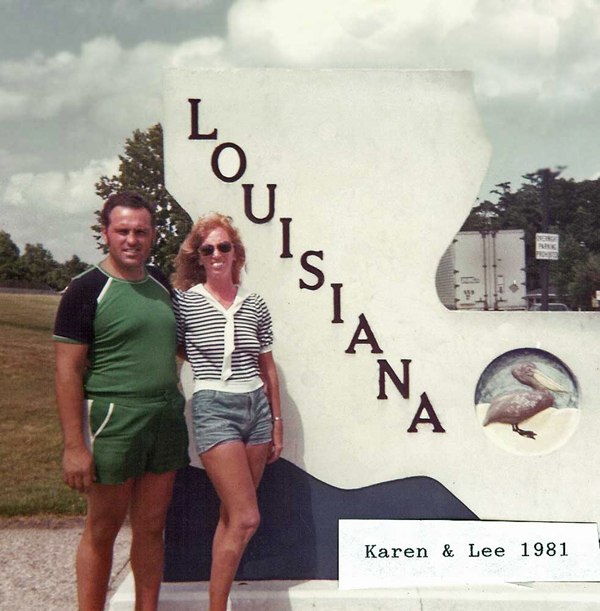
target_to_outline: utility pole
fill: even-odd
[[[550,169],[544,169],[540,171],[542,179],[542,188],[541,192],[542,208],[542,233],[548,233],[549,225],[549,214],[550,184],[552,177]],[[540,261],[541,267],[541,311],[548,311],[549,260],[544,259]]]

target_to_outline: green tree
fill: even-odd
[[[584,245],[576,240],[570,233],[560,233],[560,256],[559,260],[551,263],[551,270],[550,281],[552,285],[556,287],[562,301],[567,304],[570,308],[575,310],[585,305],[590,306],[590,299],[585,304],[581,299],[583,292],[572,284],[574,277],[574,270],[585,267],[590,257],[590,254]],[[578,282],[579,288],[582,282]]]
[[[595,297],[596,290],[600,289],[600,255],[596,254],[591,254],[585,260],[578,263],[573,268],[570,281],[568,287],[568,294],[571,301],[571,305],[586,310],[591,309],[592,298]]]
[[[66,270],[64,266],[59,264],[56,268],[51,271],[47,277],[46,282],[51,288],[57,291],[61,291],[68,286],[71,279],[71,277]]]
[[[486,231],[493,230],[498,228],[500,210],[497,204],[488,200],[484,200],[472,208],[471,212],[461,228],[461,231]]]
[[[119,156],[120,162],[119,173],[111,177],[103,176],[95,185],[97,194],[105,200],[114,193],[128,189],[135,190],[156,206],[157,240],[151,254],[151,261],[169,275],[174,270],[173,261],[181,243],[192,227],[192,219],[171,196],[165,188],[164,178],[163,133],[161,124],[157,124],[144,131],[135,130],[131,138],[126,139],[123,155]],[[99,248],[107,252],[101,236],[100,210],[95,212],[99,222],[92,227]]]
[[[84,271],[89,267],[89,264],[81,260],[77,255],[73,255],[70,260],[66,261],[63,266],[70,279],[71,279],[78,275]]]
[[[18,247],[12,240],[10,235],[6,231],[0,230],[0,284],[13,283],[19,279],[20,271],[18,263],[20,252]]]
[[[63,290],[72,279],[90,266],[84,262],[76,255],[72,255],[71,259],[62,264],[56,262],[51,252],[41,244],[26,244],[24,252],[20,255],[19,249],[13,241],[8,233],[0,230],[0,285],[13,287],[45,289],[49,287],[55,290]]]
[[[41,288],[47,285],[52,273],[59,265],[54,259],[51,253],[42,244],[39,243],[35,244],[26,244],[24,252],[19,259],[20,277],[22,281],[33,287]]]
[[[46,281],[49,286],[54,289],[60,291],[67,287],[72,279],[90,266],[81,260],[77,255],[73,255],[71,259],[62,264],[58,264],[50,273]]]
[[[560,234],[560,260],[550,262],[550,283],[556,286],[563,301],[574,309],[590,309],[592,292],[600,289],[600,285],[595,278],[596,255],[600,255],[600,180],[576,181],[559,177],[561,169],[553,172],[549,201],[549,232]],[[525,231],[526,268],[528,290],[540,287],[540,266],[535,257],[535,236],[542,228],[541,172],[535,172],[523,176],[525,182],[515,191],[508,182],[498,184],[492,192],[497,196],[497,202],[485,201],[475,205],[461,230],[482,230],[521,229]]]

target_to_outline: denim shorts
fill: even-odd
[[[197,452],[201,455],[215,446],[224,442],[241,440],[247,445],[257,445],[272,442],[272,418],[270,406],[263,387],[254,391],[243,393],[234,393],[209,390],[201,390],[194,393],[192,400],[192,419]]]

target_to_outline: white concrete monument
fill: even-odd
[[[286,443],[282,460],[268,468],[259,495],[264,520],[242,563],[239,579],[336,579],[336,531],[338,519],[472,519],[517,521],[598,522],[600,511],[600,461],[595,460],[600,419],[597,401],[600,320],[596,314],[528,312],[453,312],[443,307],[435,291],[437,264],[473,206],[491,154],[475,104],[469,72],[371,70],[173,70],[165,73],[165,139],[166,187],[193,218],[213,210],[232,216],[246,245],[248,266],[242,284],[265,297],[274,321],[274,352],[282,385]],[[215,519],[210,489],[194,466],[179,482],[167,532],[167,581],[205,580],[210,543],[203,521]]]

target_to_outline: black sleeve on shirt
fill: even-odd
[[[148,265],[147,270],[150,275],[167,289],[170,295],[173,295],[173,290],[168,278],[156,267],[152,265]]]
[[[108,277],[94,267],[71,281],[62,297],[55,320],[54,333],[54,338],[59,340],[63,338],[78,343],[91,344],[93,340],[93,325],[98,297],[107,281]]]

